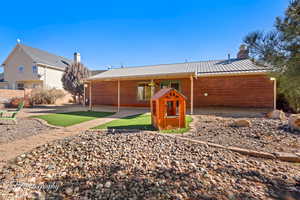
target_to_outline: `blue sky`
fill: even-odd
[[[54,53],[71,59],[75,50],[81,53],[84,64],[93,69],[104,69],[107,65],[118,66],[131,66],[183,62],[187,59],[193,61],[227,58],[228,52],[235,56],[244,36],[251,31],[260,30],[268,31],[272,28],[276,16],[282,16],[284,11],[288,4],[288,0],[220,0],[216,1],[206,0],[177,0],[119,1],[74,1],[61,0],[41,1],[5,1],[1,3],[0,22],[0,61],[3,61],[16,44],[16,39],[20,38],[22,43]]]

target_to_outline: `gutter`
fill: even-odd
[[[106,80],[114,80],[131,79],[148,78],[162,78],[172,76],[188,76],[188,77],[192,76],[196,76],[196,73],[194,72],[185,72],[183,73],[176,73],[158,74],[149,74],[143,75],[127,76],[123,76],[105,77],[99,77],[101,78],[93,77],[89,78],[85,81],[101,80],[105,81]]]
[[[225,74],[239,72],[243,73],[244,72],[254,72],[267,71],[271,71],[271,69],[256,69],[258,70],[252,69],[248,69],[250,70],[239,70],[223,71],[219,71],[203,72],[197,72],[198,76],[200,74],[223,74],[221,73]]]

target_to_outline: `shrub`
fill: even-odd
[[[8,105],[8,107],[15,108],[17,108],[21,102],[24,102],[24,107],[26,107],[27,108],[32,106],[32,105],[29,99],[27,98],[26,97],[24,101],[24,98],[19,97],[15,97],[11,99]]]
[[[35,89],[37,90],[33,90],[30,97],[30,101],[33,105],[36,104],[55,104],[56,100],[60,99],[61,98],[65,97],[66,94],[65,93],[63,90],[55,89]]]
[[[285,112],[292,113],[296,113],[296,111],[292,108],[291,107],[288,101],[285,97],[284,94],[279,93],[277,96],[277,109],[282,110]]]

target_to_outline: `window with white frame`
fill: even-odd
[[[17,83],[17,89],[20,90],[24,90],[24,83]]]
[[[137,99],[140,101],[145,101],[150,100],[151,96],[151,86],[150,88],[149,83],[139,83],[137,87]]]
[[[33,66],[32,67],[32,73],[37,74],[38,70],[37,66],[35,65]]]
[[[167,81],[163,81],[160,83],[160,87],[161,89],[166,88],[173,88],[177,90],[177,91],[181,91],[181,84],[179,80],[165,80]]]
[[[18,67],[18,72],[23,73],[24,71],[24,65],[23,67],[22,65]]]

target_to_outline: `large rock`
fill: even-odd
[[[300,114],[294,114],[290,116],[289,119],[288,123],[291,130],[295,130],[300,131]]]
[[[282,120],[286,118],[285,113],[283,111],[279,110],[274,110],[272,111],[268,113],[267,112],[267,117],[271,119],[278,119]]]
[[[242,120],[237,120],[233,122],[230,126],[235,127],[250,127],[251,126],[251,122],[248,120],[240,119]]]

